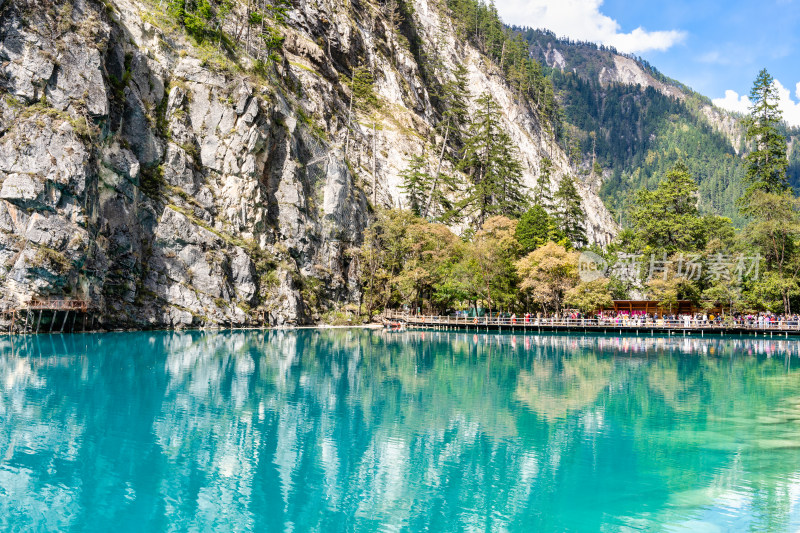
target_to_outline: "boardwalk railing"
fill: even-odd
[[[7,325],[7,333],[39,333],[44,314],[51,333],[56,330],[58,314],[62,312],[61,324],[57,331],[62,334],[65,330],[75,332],[76,319],[80,313],[82,317],[82,330],[86,331],[90,306],[86,300],[53,297],[49,298],[36,297],[21,303],[15,307],[4,309],[0,315],[3,323]],[[69,329],[67,326],[70,315],[72,320]]]
[[[555,329],[580,329],[584,328],[599,329],[603,328],[614,329],[680,330],[715,331],[725,330],[738,331],[759,331],[800,332],[800,320],[779,320],[775,321],[759,320],[729,320],[668,319],[638,318],[588,318],[584,319],[521,317],[474,317],[459,315],[420,315],[387,310],[383,314],[385,320],[398,322],[413,326],[448,326],[465,328],[480,327],[506,327],[516,329],[538,328]]]
[[[75,299],[44,299],[34,298],[19,307],[21,311],[32,310],[72,311],[87,312],[88,308],[88,304],[85,300]]]

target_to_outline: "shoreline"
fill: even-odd
[[[18,332],[0,331],[0,337],[38,335],[59,335],[82,334],[111,333],[134,332],[211,332],[234,331],[280,331],[299,330],[322,329],[371,329],[373,330],[384,329],[382,324],[374,323],[369,324],[339,325],[318,324],[320,325],[304,325],[248,327],[235,327],[231,328],[219,327],[175,328],[136,328],[100,329],[74,332]]]

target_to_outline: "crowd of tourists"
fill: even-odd
[[[675,325],[688,328],[697,327],[731,326],[759,328],[800,327],[800,315],[795,314],[789,315],[770,313],[742,314],[726,315],[719,313],[693,313],[671,314],[616,312],[603,312],[588,315],[576,312],[566,314],[562,317],[549,317],[548,321],[591,321],[591,323],[628,326],[669,325]]]
[[[529,325],[534,326],[560,324],[626,326],[630,327],[643,326],[674,326],[692,328],[723,326],[733,327],[762,328],[800,327],[800,314],[785,315],[772,313],[741,314],[727,315],[719,313],[708,312],[688,314],[668,314],[606,311],[588,314],[573,311],[555,315],[548,315],[541,313],[526,313],[522,314],[498,312],[479,316],[470,315],[466,312],[457,312],[454,316],[470,320],[477,324]]]

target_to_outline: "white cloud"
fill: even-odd
[[[776,79],[775,83],[777,90],[779,99],[778,103],[784,119],[789,125],[800,127],[800,102],[793,101],[790,90],[786,88]],[[724,109],[745,114],[749,113],[749,108],[751,103],[747,95],[739,96],[737,92],[732,90],[726,90],[724,98],[712,99],[713,104]],[[795,86],[795,97],[800,101],[800,81]]]
[[[724,98],[713,99],[712,103],[718,107],[730,111],[746,114],[748,113],[751,103],[747,95],[743,95],[740,97],[736,91],[726,89]]]
[[[617,21],[599,12],[604,0],[497,0],[496,6],[504,21],[509,24],[549,29],[559,36],[569,37],[578,40],[589,41],[611,46],[622,52],[640,53],[652,50],[666,50],[686,37],[686,32],[674,30],[651,32],[639,27],[628,33],[620,33],[621,27]]]
[[[778,90],[779,98],[779,107],[783,113],[783,117],[789,125],[800,127],[800,103],[793,102],[789,88],[784,87],[778,80],[775,80],[775,84]],[[798,83],[795,88],[795,94],[800,100],[800,83]]]
[[[631,32],[626,34],[622,33],[615,33],[605,44],[609,44],[622,52],[639,53],[651,50],[666,50],[675,44],[681,41],[685,38],[685,32],[673,30],[648,32],[641,27],[638,27]]]

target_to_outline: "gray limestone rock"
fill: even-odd
[[[146,166],[156,164],[160,159],[163,152],[162,142],[158,138],[153,128],[144,105],[137,90],[129,86],[124,89],[125,103],[125,111],[123,115],[121,133],[142,165]]]
[[[195,194],[197,190],[195,183],[192,169],[187,157],[185,150],[170,142],[167,147],[162,168],[163,172],[163,176],[167,183],[184,191],[189,194]]]
[[[395,39],[391,44],[380,14],[369,28],[355,24],[351,12],[325,0],[289,10],[282,59],[271,66],[275,74],[260,75],[252,58],[240,53],[233,68],[222,67],[178,32],[164,32],[143,15],[154,6],[140,0],[110,0],[113,10],[95,0],[27,0],[15,3],[0,2],[0,88],[5,92],[0,109],[0,304],[39,295],[81,297],[98,309],[105,327],[190,327],[305,323],[336,305],[359,301],[358,269],[349,252],[359,244],[373,208],[367,203],[374,178],[378,205],[393,206],[402,195],[399,176],[410,153],[419,153],[436,124],[427,86],[411,53]],[[561,172],[568,172],[567,158],[557,145],[550,144],[535,115],[517,107],[510,88],[481,68],[477,53],[468,46],[458,52],[470,66],[470,88],[476,94],[486,90],[499,97],[510,132],[528,156],[525,168],[536,169],[537,154],[553,151]],[[358,113],[346,131],[350,92],[345,81],[365,58],[375,67],[375,90],[384,105],[376,129],[365,126]],[[415,22],[423,39],[438,35],[434,4],[418,0],[421,16]],[[591,230],[603,239],[604,208],[592,191],[582,191],[592,211]],[[444,34],[443,65],[456,56],[450,36]],[[345,162],[345,135],[350,139]]]
[[[57,115],[35,114],[19,123],[0,140],[0,176],[3,180],[0,197],[23,207],[57,209],[63,193],[78,197],[84,194],[87,183],[87,172],[89,152],[67,119]]]
[[[15,17],[3,17],[0,21],[0,73],[0,83],[11,94],[29,103],[37,101],[41,98],[42,90],[52,75],[55,67],[55,57],[51,48],[42,48],[49,43],[45,43],[36,35],[25,31],[21,18]]]
[[[0,198],[10,201],[20,207],[45,207],[47,203],[45,196],[45,181],[35,174],[26,174],[10,173],[5,176],[0,194]]]
[[[65,36],[57,58],[57,65],[46,87],[45,93],[48,101],[54,108],[64,111],[73,108],[78,113],[84,107],[91,116],[104,116],[108,114],[108,99],[102,73],[100,54],[95,47],[86,45],[79,35],[74,34]]]

